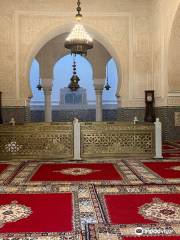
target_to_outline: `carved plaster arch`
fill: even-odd
[[[56,59],[56,61],[54,63],[54,68],[55,66],[59,60],[60,60],[71,53],[67,52],[67,53],[63,55]],[[87,58],[83,56],[82,56],[89,64],[93,70],[93,67],[91,61]]]
[[[61,26],[59,26],[53,29],[46,34],[41,37],[38,41],[34,43],[30,50],[28,55],[26,58],[27,60],[25,66],[25,79],[28,79],[28,97],[30,98],[32,95],[30,83],[29,78],[29,72],[31,65],[33,59],[41,48],[49,41],[57,36],[67,32],[70,32],[74,24],[72,21],[71,23]],[[118,75],[118,84],[117,89],[116,96],[119,97],[119,93],[120,91],[122,78],[121,73],[120,62],[116,50],[112,45],[108,39],[104,36],[97,30],[88,25],[84,24],[85,27],[94,39],[101,43],[110,54],[115,61]]]

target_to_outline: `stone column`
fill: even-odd
[[[102,96],[104,84],[103,86],[102,84],[100,85],[95,84],[94,87],[95,85],[96,100],[96,121],[102,121]]]
[[[52,122],[52,116],[51,101],[52,84],[52,79],[42,79],[42,87],[44,92],[45,102],[45,122]]]
[[[77,118],[74,118],[73,124],[74,126],[74,160],[81,160],[81,148],[80,133],[80,124]]]

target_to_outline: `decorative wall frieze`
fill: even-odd
[[[15,82],[13,78],[15,74],[15,62],[14,41],[14,20],[13,16],[10,15],[6,16],[0,15],[0,28],[1,32],[0,43],[0,90],[2,93],[2,99],[6,97],[6,98],[10,96],[15,98],[16,94],[15,88],[14,86]]]
[[[170,106],[180,106],[180,96],[169,96],[167,99],[167,105]]]
[[[18,106],[20,107],[27,106],[28,104],[28,100],[27,100],[23,98],[16,99],[16,97],[12,98],[3,98],[2,101],[2,106],[5,107],[5,106],[8,107],[14,107]]]
[[[170,96],[165,101],[166,95],[165,87],[166,78],[165,71],[167,66],[162,67],[162,60],[167,57],[162,53],[166,47],[164,41],[164,25],[160,26],[160,20],[159,12],[155,12],[157,19],[152,20],[151,11],[152,5],[143,0],[138,4],[126,2],[122,4],[117,1],[118,8],[107,8],[108,5],[102,7],[102,12],[97,7],[95,12],[91,11],[84,12],[86,19],[84,19],[84,24],[95,30],[103,38],[113,47],[121,65],[120,68],[122,73],[121,86],[121,92],[116,94],[121,95],[122,107],[144,107],[144,90],[154,89],[157,97],[162,97],[157,100],[157,107],[167,103],[173,106],[180,103],[178,99],[174,100]],[[1,91],[5,92],[6,96],[3,100],[3,104],[7,106],[24,105],[24,101],[30,94],[31,89],[29,87],[28,78],[31,59],[41,46],[58,34],[62,33],[62,26],[70,27],[72,24],[74,13],[65,7],[65,11],[61,7],[58,11],[52,6],[48,11],[48,1],[43,9],[40,4],[34,12],[33,4],[30,3],[28,10],[19,11],[18,9],[25,9],[25,3],[22,3],[23,6],[19,7],[18,3],[14,3],[8,16],[0,16],[0,27],[3,34],[0,40],[0,51],[4,52],[1,56],[3,66],[0,72],[0,80],[3,79],[3,85]],[[10,99],[12,96],[13,100]]]
[[[180,127],[180,111],[178,112],[173,113],[175,114],[175,126],[178,127],[176,126]]]
[[[28,93],[28,82],[27,84],[28,75],[27,74],[29,70],[28,67],[29,56],[36,44],[42,37],[47,35],[47,33],[52,33],[52,37],[47,36],[47,42],[49,37],[51,39],[56,36],[54,34],[58,34],[58,28],[61,35],[62,26],[72,25],[70,16],[73,16],[72,12],[55,12],[33,11],[15,11],[16,26],[16,82],[19,84],[16,84],[16,92],[18,93],[23,92],[26,96]],[[129,45],[130,41],[129,34],[131,32],[132,27],[129,27],[131,16],[131,12],[120,12],[116,13],[112,12],[106,12],[102,13],[96,12],[90,13],[87,14],[85,24],[93,27],[94,29],[98,29],[99,33],[107,37],[111,43],[111,45],[115,47],[117,52],[120,54],[122,62],[124,62],[125,68],[125,78],[124,83],[128,85],[128,75],[129,53]],[[114,30],[116,30],[116,35],[113,35]],[[16,95],[19,97],[19,94]]]

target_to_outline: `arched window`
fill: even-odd
[[[70,78],[72,77],[73,71],[72,66],[73,62],[73,58],[74,57],[69,54],[58,60],[54,66],[54,72],[53,70],[54,79],[53,83],[52,100],[52,104],[60,101],[60,90],[61,89],[68,86],[70,82]],[[77,74],[80,79],[79,83],[80,87],[85,88],[87,93],[87,100],[90,101],[95,101],[95,93],[93,84],[92,73],[92,69],[91,65],[88,61],[88,60],[83,57],[79,55],[78,54],[75,58],[76,63],[77,67]]]
[[[107,78],[108,78],[108,82],[111,88],[108,90],[104,89],[103,94],[103,103],[106,104],[117,104],[117,99],[116,94],[118,81],[118,77],[116,65],[116,64],[112,57],[108,62],[106,66],[106,77],[105,86],[107,82]]]
[[[32,64],[30,70],[30,80],[32,92],[33,95],[31,101],[31,106],[38,105],[44,105],[44,94],[42,90],[40,92],[37,88],[37,86],[39,82],[40,75],[39,64],[37,60],[35,59],[33,59]]]

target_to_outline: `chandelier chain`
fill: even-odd
[[[79,15],[81,11],[80,3],[81,5],[80,0],[77,1],[77,5],[78,7],[76,8],[78,13]]]
[[[80,0],[77,1],[77,6],[76,11],[77,9],[76,20],[79,21],[80,21],[82,17],[81,10],[81,5],[80,7],[81,3]]]

